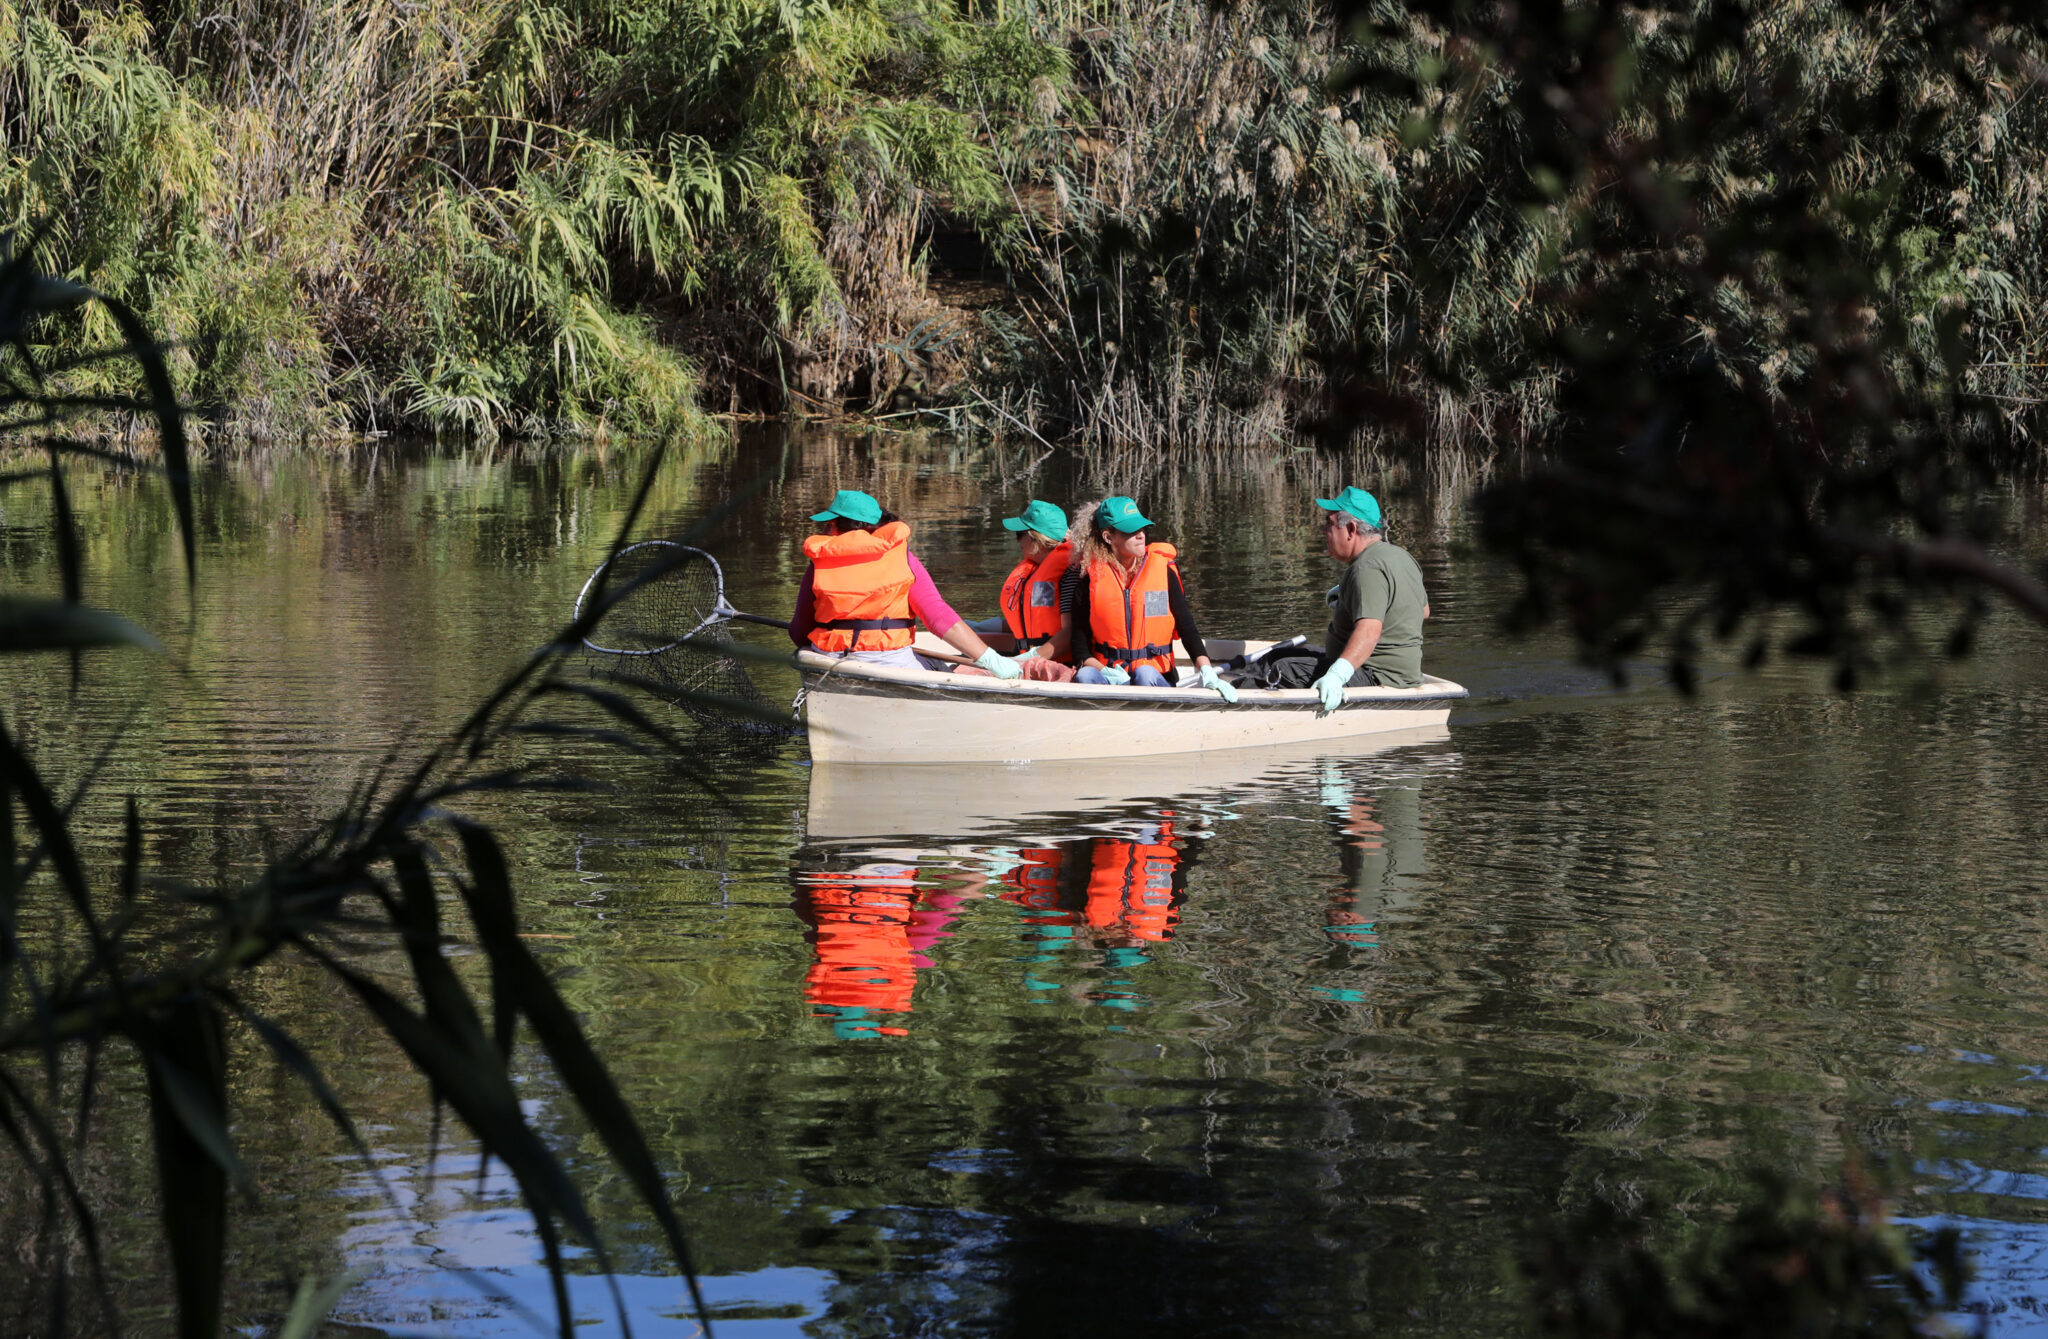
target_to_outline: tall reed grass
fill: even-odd
[[[711,430],[704,411],[878,413],[947,406],[1001,427],[1094,441],[1261,443],[1316,425],[1340,437],[1501,445],[1538,439],[1556,424],[1563,367],[1552,344],[1576,319],[1571,293],[1629,274],[1672,238],[1644,230],[1591,250],[1577,221],[1613,204],[1605,186],[1563,186],[1517,96],[1515,65],[1467,38],[1455,5],[981,0],[977,3],[450,0],[342,5],[304,0],[174,0],[166,5],[0,0],[0,227],[52,220],[38,258],[133,304],[172,335],[176,376],[217,432],[265,438],[401,426],[469,433]],[[1687,2],[1638,6],[1610,32],[1636,68],[1667,73],[1614,88],[1621,128],[1678,116],[1712,128],[1695,148],[1642,168],[1692,182],[1685,204],[1710,222],[1764,196],[1801,195],[1824,225],[1905,242],[1890,252],[1889,312],[2028,433],[2042,394],[2041,115],[2026,83],[1960,79],[1927,44],[1919,10],[1811,0],[1716,10],[1742,37],[1689,64],[1706,8]],[[1880,60],[1919,62],[1912,113],[1939,123],[1932,137],[1854,132],[1826,162],[1770,162],[1743,100],[1766,88],[1777,115],[1813,137],[1846,133],[1829,115]],[[1783,380],[1803,367],[1789,319],[1730,289],[1697,344]],[[96,346],[110,335],[87,313],[53,337],[52,352]],[[1971,309],[1964,345],[1940,349],[1943,311]],[[952,270],[977,247],[988,262],[971,286]],[[108,391],[109,370],[77,376],[81,394]],[[2014,28],[2005,36],[2039,64],[2036,39]]]
[[[168,332],[180,385],[217,431],[259,438],[415,425],[487,436],[506,430],[705,431],[706,363],[731,404],[840,396],[864,350],[901,339],[935,308],[920,292],[914,235],[931,196],[996,228],[997,180],[967,113],[930,93],[959,86],[993,117],[1010,113],[1029,79],[1058,68],[1059,54],[1019,44],[1013,28],[962,21],[949,6],[604,3],[562,7],[520,0],[341,5],[304,0],[199,0],[150,8],[0,0],[0,228],[51,220],[36,259],[132,303]],[[108,336],[88,315],[51,334],[45,353],[96,347]],[[73,390],[105,394],[117,371],[75,372]]]

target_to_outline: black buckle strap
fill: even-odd
[[[1096,647],[1096,654],[1105,660],[1126,664],[1163,655],[1171,655],[1171,645],[1162,646],[1154,644],[1136,648],[1114,647]]]
[[[855,631],[907,629],[915,626],[915,619],[832,619],[820,622],[817,626],[830,629]]]

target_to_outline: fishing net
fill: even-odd
[[[791,734],[790,727],[748,716],[745,709],[772,710],[732,647],[729,619],[736,613],[724,600],[722,571],[710,553],[670,541],[654,540],[626,546],[593,572],[576,599],[578,619],[601,601],[608,607],[584,641],[585,669],[593,676],[650,689],[701,723],[723,729],[764,734]]]

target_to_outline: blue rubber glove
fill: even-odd
[[[1198,678],[1199,686],[1217,692],[1227,704],[1235,705],[1239,699],[1236,688],[1222,679],[1219,672],[1212,666],[1205,666],[1200,669]]]
[[[975,664],[981,668],[989,671],[1002,680],[1012,680],[1021,678],[1023,669],[1016,660],[1004,656],[989,647],[976,659]]]
[[[1129,672],[1118,666],[1108,666],[1102,672],[1106,683],[1116,686],[1128,685],[1131,681]]]
[[[1340,657],[1334,661],[1329,668],[1315,683],[1314,687],[1320,698],[1323,713],[1335,712],[1343,703],[1346,689],[1355,669],[1350,663]]]

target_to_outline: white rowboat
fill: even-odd
[[[815,763],[1021,763],[1113,757],[1138,757],[1325,742],[1445,725],[1453,702],[1468,695],[1461,685],[1429,675],[1418,688],[1351,688],[1337,712],[1323,713],[1314,689],[1240,690],[1237,705],[1226,704],[1211,690],[1189,687],[1159,689],[996,680],[988,677],[888,667],[802,650],[795,656],[804,680],[803,706]],[[1260,652],[1272,643],[1210,640],[1210,655]],[[1183,683],[1193,682],[1193,668],[1176,643]],[[944,644],[920,633],[919,650],[947,650]]]

